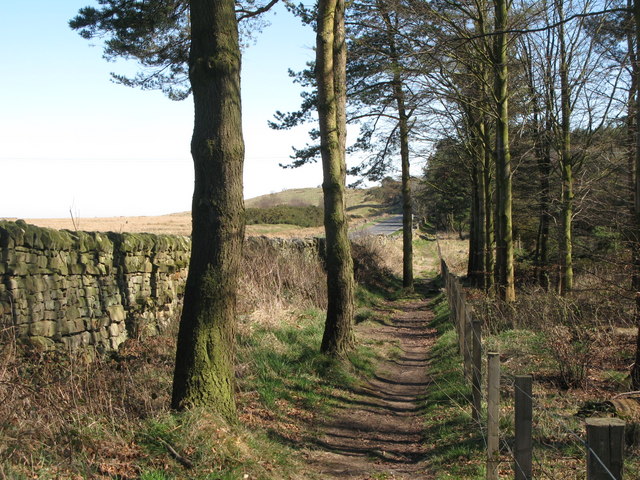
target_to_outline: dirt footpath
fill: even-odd
[[[374,378],[353,392],[352,397],[341,399],[341,407],[334,410],[333,415],[319,424],[320,434],[317,441],[317,450],[309,451],[308,460],[311,468],[322,478],[357,479],[423,479],[431,477],[425,470],[425,442],[421,417],[422,399],[429,384],[427,373],[427,359],[429,350],[435,339],[435,331],[427,326],[433,314],[429,309],[427,300],[396,301],[388,306],[393,309],[392,325],[374,324],[358,327],[358,336],[396,343],[402,352],[381,363]]]

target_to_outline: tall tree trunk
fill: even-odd
[[[497,285],[500,298],[507,302],[515,301],[514,266],[514,250],[512,234],[512,184],[511,161],[509,144],[508,83],[507,52],[507,36],[505,32],[507,27],[508,5],[508,0],[495,0],[495,51],[494,58],[495,76],[494,91],[497,109],[496,136],[496,192],[497,196],[496,223],[496,257],[498,277]]]
[[[353,347],[354,339],[353,331],[354,293],[353,263],[348,233],[345,198],[346,167],[345,158],[346,132],[346,49],[344,19],[344,0],[319,0],[318,7],[316,65],[316,73],[318,92],[318,109],[320,125],[321,150],[323,169],[323,189],[324,195],[328,300],[326,323],[321,347],[321,351],[333,356],[343,356]]]
[[[483,58],[479,65],[481,82],[480,91],[482,95],[480,103],[481,107],[478,111],[478,146],[480,150],[477,159],[480,171],[479,186],[479,215],[484,224],[479,230],[483,236],[482,245],[483,250],[482,267],[483,276],[482,285],[487,292],[494,288],[495,265],[494,248],[494,224],[492,190],[492,166],[491,133],[486,111],[490,109],[490,101],[492,94],[490,90],[491,66],[487,60],[492,59],[491,45],[489,37],[482,37],[479,49],[482,54]],[[477,4],[478,12],[476,27],[479,34],[484,36],[488,33],[489,5],[487,0],[479,0]]]
[[[475,165],[471,165],[471,188],[469,228],[467,274],[467,280],[473,285],[477,285],[478,280],[477,277],[478,261],[477,248],[477,227],[478,205],[478,186],[477,177],[478,173]],[[474,161],[473,157],[470,161]]]
[[[562,0],[557,0],[556,5],[560,22],[559,29],[560,61],[560,67],[559,71],[561,87],[561,116],[560,163],[562,178],[562,201],[560,245],[561,259],[560,292],[563,296],[573,289],[572,236],[573,202],[574,198],[573,187],[573,162],[571,152],[570,120],[571,116],[571,90],[569,84],[568,71],[569,67],[568,63],[564,25],[564,6]]]
[[[467,279],[475,286],[485,288],[485,283],[484,265],[485,261],[485,228],[484,179],[483,165],[484,159],[484,149],[482,135],[482,126],[480,121],[471,126],[472,133],[471,134],[471,175],[472,187],[470,233],[469,244],[469,260],[467,270]],[[474,109],[469,109],[472,116],[481,115]]]
[[[536,250],[536,260],[537,278],[538,282],[545,290],[549,288],[550,283],[549,270],[549,250],[548,246],[549,242],[550,224],[551,216],[549,211],[551,198],[550,187],[551,161],[550,151],[547,143],[538,156],[539,186],[540,190],[539,213],[539,226]]]
[[[636,239],[640,239],[640,89],[640,65],[637,63],[640,59],[636,53],[636,64],[633,71],[636,76],[635,82],[636,90],[635,95],[636,135],[635,158],[635,178],[634,201],[634,225]],[[635,361],[631,373],[632,385],[635,390],[640,389],[640,291],[635,291],[635,317],[638,328]],[[633,0],[633,9],[635,33],[635,43],[637,49],[640,45],[640,0]],[[634,266],[634,276],[640,276],[640,265],[636,263]]]
[[[550,116],[551,106],[549,101],[545,102],[546,112],[543,114],[541,102],[541,94],[536,88],[531,49],[528,44],[524,44],[527,67],[528,86],[532,101],[533,121],[533,137],[534,148],[537,164],[539,189],[538,194],[538,228],[535,247],[534,260],[536,280],[543,288],[547,289],[549,285],[548,247],[550,220],[549,210],[551,197],[550,191],[551,158],[549,137],[551,129]],[[548,81],[549,76],[550,62],[545,67],[547,88],[551,87]],[[542,120],[542,115],[546,116],[544,126]]]
[[[234,378],[234,350],[236,295],[244,232],[244,211],[242,181],[244,146],[242,134],[240,93],[240,51],[234,0],[191,0],[191,47],[189,59],[190,80],[194,97],[195,117],[191,148],[195,171],[195,184],[192,207],[192,250],[178,339],[171,406],[175,409],[205,406],[227,417],[235,417]]]
[[[406,111],[403,91],[399,73],[394,74],[394,95],[396,99],[399,116],[400,141],[402,172],[402,193],[403,215],[403,287],[407,289],[413,289],[414,276],[413,275],[413,246],[412,242],[413,228],[412,198],[409,153],[409,135],[408,116]]]
[[[632,73],[627,103],[627,123],[628,161],[628,172],[629,190],[631,209],[631,217],[635,218],[635,208],[636,202],[635,198],[636,168],[636,135],[638,135],[636,120],[637,112],[636,113],[637,103],[636,96],[640,79],[640,65],[638,64],[637,47],[635,43],[635,30],[631,27],[627,37],[628,54]],[[631,285],[634,291],[640,291],[640,242],[639,231],[635,228],[630,228],[630,239],[633,269]],[[633,8],[633,0],[627,0],[627,6],[631,12]]]
[[[403,288],[413,289],[413,256],[412,233],[413,221],[409,149],[409,117],[407,112],[401,72],[402,67],[396,43],[396,26],[392,22],[389,7],[384,1],[378,0],[377,6],[385,25],[390,54],[391,66],[393,72],[392,85],[393,95],[398,113],[398,122],[400,141],[402,188],[403,225]]]
[[[492,172],[492,153],[490,147],[490,137],[491,137],[486,119],[483,118],[481,124],[481,132],[483,140],[484,148],[483,152],[484,156],[483,163],[483,201],[485,213],[485,225],[484,232],[485,236],[484,247],[484,285],[486,291],[490,291],[494,285],[494,273],[495,267],[494,246],[495,242],[494,229],[494,219],[491,206],[493,205],[491,186]]]

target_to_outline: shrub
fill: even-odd
[[[304,206],[282,205],[278,205],[265,208],[247,208],[245,212],[247,224],[285,224],[296,225],[302,227],[317,227],[323,225],[324,212],[322,208],[308,205]]]
[[[560,386],[566,388],[585,388],[594,353],[595,337],[592,332],[579,325],[572,324],[568,325],[555,325],[548,328],[546,332],[546,344],[549,352],[558,364]]]

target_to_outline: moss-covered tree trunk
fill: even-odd
[[[236,411],[234,395],[234,346],[236,295],[241,254],[244,235],[242,176],[244,153],[241,119],[240,84],[240,52],[234,0],[191,0],[191,47],[189,59],[190,80],[194,97],[195,115],[191,149],[195,170],[195,183],[192,206],[192,251],[178,339],[172,401],[172,408],[207,407],[227,417],[233,417]]]
[[[524,50],[526,63],[528,87],[531,100],[533,117],[532,122],[532,127],[534,138],[534,150],[536,158],[538,175],[538,209],[539,213],[534,256],[534,262],[537,282],[546,290],[549,285],[549,259],[548,248],[550,223],[551,217],[549,211],[551,198],[550,185],[551,163],[551,150],[550,137],[552,133],[551,122],[551,112],[553,111],[551,103],[551,94],[547,91],[542,93],[536,88],[531,44],[527,44]],[[551,56],[549,53],[544,67],[545,75],[545,89],[553,88],[550,81],[551,73]]]
[[[471,157],[471,176],[472,190],[469,247],[469,258],[467,268],[467,278],[475,286],[485,288],[485,249],[486,207],[484,201],[485,190],[484,185],[484,147],[482,135],[482,122],[474,122],[471,127],[470,149]],[[470,109],[469,115],[481,118],[481,113],[474,109]]]
[[[412,235],[413,221],[409,148],[409,133],[408,116],[406,110],[404,97],[399,72],[394,73],[394,95],[396,100],[399,116],[399,126],[401,158],[402,192],[403,218],[403,287],[407,289],[413,289],[414,278],[413,271],[413,252]]]
[[[574,198],[573,187],[573,162],[571,154],[571,139],[570,128],[571,106],[571,90],[569,84],[569,72],[564,25],[564,6],[562,0],[557,0],[556,5],[560,22],[559,28],[560,64],[559,72],[561,91],[561,116],[560,149],[560,166],[562,177],[560,251],[561,259],[560,286],[560,292],[563,296],[573,289],[572,235],[573,205]]]
[[[551,163],[551,154],[547,139],[542,139],[547,144],[540,147],[537,156],[539,179],[539,223],[536,244],[535,260],[537,281],[545,290],[548,289],[550,283],[549,266],[549,241],[551,214],[550,215],[551,194],[550,185]]]
[[[478,148],[478,164],[482,177],[479,181],[480,197],[479,212],[484,223],[481,231],[484,237],[482,243],[483,253],[482,270],[483,274],[482,285],[487,292],[494,287],[495,262],[494,249],[495,245],[492,185],[492,177],[493,153],[491,147],[491,132],[490,123],[487,118],[487,113],[490,109],[489,105],[492,94],[490,90],[491,80],[491,65],[489,61],[492,57],[490,37],[482,37],[480,41],[479,51],[481,55],[481,60],[478,65],[480,72],[480,87],[481,97],[480,106],[477,110]],[[477,1],[478,16],[476,22],[476,27],[479,34],[484,35],[488,33],[488,22],[490,17],[488,1],[484,0]]]
[[[636,239],[640,239],[640,78],[636,77],[635,82],[636,90],[635,94],[636,134],[635,157],[634,214],[633,225]],[[640,291],[635,291],[635,317],[638,330],[635,359],[631,372],[632,385],[634,390],[640,390]],[[640,46],[640,0],[633,0],[633,10],[635,33],[635,42],[636,46]],[[640,264],[635,263],[633,276],[640,276]],[[640,66],[636,65],[633,71],[636,75],[640,76]],[[637,54],[635,57],[636,62],[640,61]]]
[[[492,170],[493,158],[491,150],[489,147],[491,135],[486,121],[483,120],[483,127],[482,132],[484,140],[484,157],[483,174],[484,178],[483,185],[484,190],[483,195],[483,202],[485,206],[485,226],[484,230],[485,236],[485,259],[484,257],[485,290],[490,291],[494,285],[495,258],[494,253],[495,240],[494,229],[494,218],[492,208],[493,203],[492,186]]]
[[[496,254],[497,285],[499,296],[505,301],[510,302],[515,300],[514,268],[514,257],[512,231],[512,183],[511,160],[509,142],[508,83],[507,52],[507,36],[505,32],[507,28],[508,6],[508,0],[496,0],[494,5],[495,9],[495,44],[494,63],[495,73],[494,92],[496,103],[496,148],[495,152],[496,164]]]
[[[345,156],[346,136],[346,49],[343,0],[318,0],[316,71],[318,94],[318,104],[323,172],[323,191],[324,195],[328,300],[327,315],[321,348],[322,352],[338,357],[343,356],[353,347],[354,337],[353,333],[354,293],[353,263],[348,235],[345,196],[346,168]]]
[[[630,212],[631,218],[635,218],[635,192],[636,162],[636,139],[637,131],[636,118],[637,114],[636,109],[637,106],[636,95],[640,78],[640,66],[638,63],[637,50],[635,36],[635,29],[629,28],[627,35],[627,44],[630,67],[631,67],[631,81],[627,98],[627,123],[626,121],[628,147],[627,148]],[[631,248],[633,270],[631,284],[634,291],[640,291],[640,238],[637,237],[638,229],[631,227],[629,230],[629,240]],[[627,0],[627,7],[633,12],[633,0]]]

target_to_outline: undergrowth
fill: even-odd
[[[560,298],[552,294],[543,295],[539,291],[533,296],[522,290],[517,303],[508,307],[494,303],[488,317],[477,291],[469,289],[467,295],[484,318],[483,352],[499,352],[501,364],[500,449],[499,475],[513,479],[514,411],[514,379],[516,375],[533,375],[533,478],[575,479],[584,477],[586,468],[584,416],[610,416],[604,409],[606,401],[627,390],[625,366],[629,361],[633,345],[616,335],[617,325],[624,326],[624,322],[607,315],[605,322],[592,313],[602,313],[597,304],[586,297]],[[486,456],[484,417],[480,425],[472,422],[469,385],[462,372],[462,360],[457,351],[457,339],[444,294],[432,304],[436,315],[432,325],[441,335],[432,353],[430,371],[433,383],[428,391],[426,423],[428,437],[433,443],[429,461],[438,478],[480,478],[484,477]],[[625,478],[636,478],[640,473],[640,458],[637,444],[628,443],[625,454]],[[486,379],[486,362],[482,375]]]
[[[94,479],[145,480],[282,479],[311,478],[297,461],[296,451],[315,435],[314,420],[323,415],[363,376],[371,375],[380,350],[373,344],[360,344],[346,361],[336,361],[319,353],[324,321],[324,272],[319,260],[295,251],[279,252],[275,250],[248,252],[240,293],[236,371],[239,421],[229,423],[212,412],[199,409],[181,413],[169,411],[177,321],[160,335],[145,339],[128,339],[115,354],[90,362],[82,355],[60,351],[22,353],[9,330],[2,331],[0,358],[0,479]],[[370,263],[380,254],[365,246],[360,251],[360,281],[373,285],[387,274]],[[368,294],[372,305],[382,293]]]

